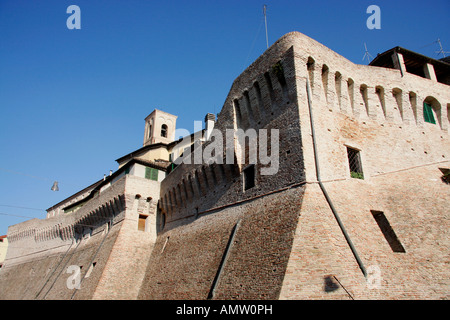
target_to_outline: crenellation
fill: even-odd
[[[176,186],[176,190],[178,197],[178,198],[180,201],[180,207],[182,208],[186,207],[187,203],[186,195],[185,194],[183,189],[182,191],[182,185],[179,183],[178,182]]]
[[[249,91],[245,90],[243,93],[242,102],[243,107],[246,112],[244,112],[244,117],[248,119],[248,126],[245,127],[251,128],[255,127],[256,121],[257,123],[257,119],[255,116],[253,108],[250,101]]]
[[[170,190],[168,194],[168,200],[169,206],[168,211],[170,218],[173,215],[174,209],[176,206],[176,201],[173,192],[173,190]]]
[[[337,104],[337,111],[340,111],[344,113],[342,91],[342,74],[338,71],[336,71],[334,75],[334,87],[335,97]]]
[[[262,87],[267,90],[262,91],[265,92],[267,92],[269,97],[268,101],[269,103],[270,108],[269,109],[271,114],[273,113],[274,109],[274,107],[275,99],[273,86],[271,76],[269,72],[265,72],[264,75],[264,83],[266,85]]]
[[[256,81],[253,83],[252,98],[257,109],[259,114],[259,122],[265,122],[267,117],[267,105],[263,103],[263,101],[261,89],[259,84],[261,80],[259,79],[263,79],[261,75],[259,76],[258,76]]]
[[[383,87],[378,85],[375,88],[375,95],[376,93],[378,99],[376,105],[376,116],[375,120],[382,122],[387,118],[387,111],[385,95],[385,91]]]
[[[184,202],[184,206],[188,206],[187,205],[190,201],[186,188],[186,187],[184,179],[182,179],[179,185],[180,191],[183,197]]]
[[[360,87],[360,97],[359,103],[360,107],[358,110],[360,119],[368,120],[370,117],[373,106],[374,105],[370,103],[369,98],[369,92],[370,88],[369,86],[365,84],[361,84]]]

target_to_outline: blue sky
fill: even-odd
[[[266,49],[262,7],[267,4],[269,45],[290,31],[299,31],[315,39],[355,63],[364,64],[364,41],[372,57],[398,45],[437,59],[437,41],[440,37],[445,50],[450,51],[450,4],[449,0],[409,1],[293,1],[256,0],[236,1],[158,1],[130,0],[126,1],[38,0],[0,0],[0,235],[6,234],[8,226],[24,221],[29,217],[44,218],[46,209],[101,178],[111,170],[117,170],[116,159],[142,146],[145,118],[155,107],[178,116],[177,127],[193,131],[193,121],[202,120],[207,112],[219,113],[234,79]],[[374,4],[381,8],[381,30],[370,30],[366,27],[367,7]],[[68,5],[77,4],[81,10],[81,30],[69,30],[66,25]],[[49,189],[55,180],[59,181],[60,191],[54,192]]]

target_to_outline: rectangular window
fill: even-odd
[[[432,124],[436,124],[436,123],[433,112],[432,106],[429,104],[424,102],[423,107],[424,121]]]
[[[253,165],[251,165],[244,169],[244,190],[247,190],[255,186],[255,166]]]
[[[147,167],[146,166],[145,173],[145,178],[148,179],[156,181],[158,181],[158,169]]]
[[[350,174],[352,178],[364,179],[360,156],[360,152],[358,150],[347,147],[347,151],[348,159],[349,162]]]
[[[371,212],[378,225],[382,232],[385,238],[394,252],[405,252],[405,250],[388,221],[383,212],[371,210]]]
[[[138,226],[138,230],[141,231],[145,231],[145,225],[147,217],[146,215],[139,215]]]

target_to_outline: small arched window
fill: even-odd
[[[428,96],[424,101],[423,104],[423,109],[424,121],[433,124],[441,124],[441,104],[433,97]]]
[[[163,124],[161,127],[161,137],[167,138],[167,132],[168,128],[166,124]]]

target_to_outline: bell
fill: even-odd
[[[52,191],[59,191],[58,183],[56,180],[53,184],[53,186],[51,188]]]

